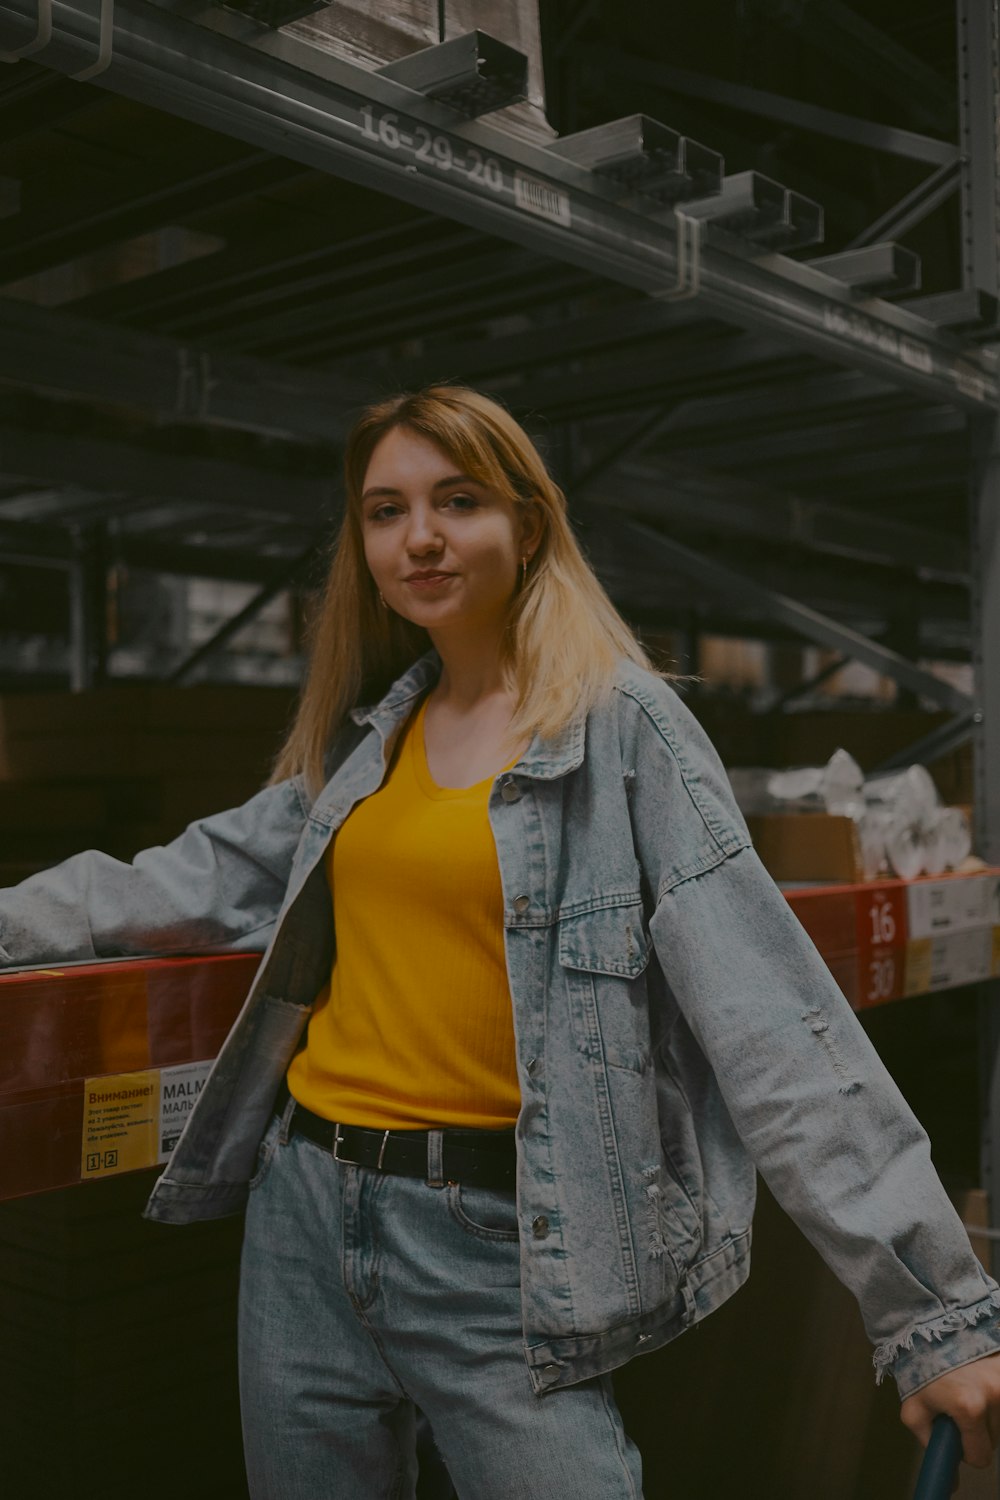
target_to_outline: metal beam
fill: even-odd
[[[835,676],[847,663],[848,657],[839,656],[806,679],[786,690],[760,710],[761,715],[780,715],[788,705],[818,688]]]
[[[207,307],[217,317],[251,298],[251,305],[266,305],[266,299],[296,291],[340,286],[348,295],[356,288],[359,265],[363,265],[366,277],[395,276],[397,268],[406,264],[402,255],[460,257],[465,247],[482,245],[481,236],[434,216],[401,213],[397,203],[353,192],[338,192],[338,207],[352,227],[348,238],[333,241],[325,221],[307,228],[283,224],[282,229],[229,242],[224,255],[199,257],[76,299],[65,307],[76,316],[123,323],[156,325],[160,332],[195,319]]]
[[[973,434],[974,461],[970,497],[972,534],[971,546],[976,565],[973,577],[972,600],[973,663],[975,684],[974,750],[976,851],[992,864],[1000,864],[1000,673],[996,659],[1000,646],[1000,418],[976,422]]]
[[[164,680],[169,683],[178,684],[189,681],[199,668],[239,632],[277,595],[293,585],[301,574],[316,560],[316,548],[312,546],[270,582],[266,584],[239,610],[216,630],[212,636],[168,673]]]
[[[185,336],[206,336],[227,351],[265,347],[278,353],[287,348],[297,358],[312,358],[318,350],[328,359],[358,346],[368,350],[381,341],[396,342],[456,324],[465,325],[484,316],[484,302],[490,316],[552,302],[591,287],[590,279],[580,272],[510,246],[492,249],[480,239],[455,263],[446,255],[429,256],[425,261],[413,247],[401,246],[396,253],[397,270],[387,268],[385,280],[378,284],[376,266],[372,285],[346,293],[328,278],[316,277],[317,284],[293,284],[288,287],[289,305],[275,305],[274,290],[228,302],[221,318],[219,308],[167,321],[166,331],[175,331],[180,320]]]
[[[222,9],[199,12],[197,23],[142,0],[117,0],[114,56],[101,78],[107,87],[310,165],[467,223],[655,296],[676,284],[679,244],[673,224],[623,207],[595,175],[480,120],[456,125],[454,113],[390,81],[279,31],[263,33]],[[739,241],[707,246],[701,262],[700,296],[709,314],[775,335],[814,355],[878,373],[892,382],[976,411],[1000,400],[995,358],[875,298],[861,310],[834,280],[778,254],[751,258]],[[57,71],[74,72],[94,54],[94,17],[80,0],[59,0],[54,6],[54,38],[40,59]],[[34,0],[0,0],[0,45],[15,46],[30,32]]]
[[[650,59],[627,55],[616,49],[592,44],[582,49],[583,54],[604,70],[621,72],[669,92],[695,98],[757,116],[789,124],[803,130],[900,156],[937,165],[958,162],[958,147],[948,142],[842,113],[799,100],[724,80]]]
[[[182,424],[233,426],[314,443],[336,443],[345,433],[360,403],[379,392],[359,381],[235,355],[221,355],[143,331],[113,328],[60,311],[0,298],[0,381],[21,389],[118,405]]]
[[[801,375],[791,378],[762,379],[749,388],[680,400],[672,409],[665,432],[696,436],[727,428],[733,431],[802,426],[805,421],[825,416],[831,420],[854,415],[860,411],[870,415],[882,410],[893,413],[900,408],[900,394],[868,376],[834,369],[817,375]]]
[[[999,299],[979,290],[971,287],[917,298],[908,303],[917,312],[940,326],[967,329],[979,336],[994,334],[997,327]]]
[[[585,493],[606,478],[612,476],[623,459],[633,457],[650,443],[666,427],[672,415],[672,409],[666,409],[643,417],[624,435],[611,444],[599,458],[587,460],[583,468],[571,478],[568,486],[574,494]]]
[[[107,567],[106,534],[103,525],[75,528],[72,535],[69,575],[69,615],[70,690],[75,693],[87,691],[103,683],[107,666]]]
[[[796,496],[735,475],[704,472],[681,463],[656,461],[643,466],[629,464],[594,485],[593,493],[610,512],[622,509],[684,524],[744,536],[919,572],[961,582],[968,581],[969,557],[966,543],[947,534],[889,520],[870,509],[863,512]],[[579,491],[574,488],[571,499],[575,503]]]
[[[424,353],[395,361],[394,369],[403,388],[417,387],[438,378],[442,370],[452,370],[481,379],[509,372],[520,372],[593,352],[602,352],[654,341],[660,336],[679,332],[705,319],[704,311],[693,303],[665,304],[643,299],[558,323],[533,326],[519,332],[441,344]]]
[[[775,22],[797,29],[805,42],[817,49],[825,60],[838,62],[856,75],[873,83],[882,94],[893,97],[912,115],[943,131],[951,128],[954,106],[954,93],[948,83],[933,67],[888,36],[879,28],[841,0],[801,0],[795,5],[773,7],[772,13]]]
[[[909,689],[959,714],[972,706],[966,695],[897,653],[833,619],[788,596],[766,588],[741,573],[667,537],[646,524],[630,518],[622,518],[623,531],[642,545],[647,560],[661,559],[665,563],[680,570],[719,597],[739,601],[792,628],[806,638],[858,660]]]
[[[963,287],[974,288],[994,298],[999,295],[998,258],[996,95],[998,80],[997,6],[994,0],[958,0],[957,8],[960,91],[959,123],[962,152],[961,193]]]
[[[285,574],[289,561],[289,555],[256,551],[252,554],[202,543],[196,544],[142,535],[134,536],[119,532],[114,539],[116,560],[132,568],[187,577],[193,576],[266,584]],[[0,519],[0,567],[16,566],[43,567],[66,571],[73,563],[72,539],[68,530],[22,522],[6,522]],[[288,538],[287,528],[282,530],[281,539]]]
[[[125,497],[119,509],[126,514],[131,505],[129,494],[140,496],[136,509],[146,508],[151,500],[166,499],[213,509],[233,508],[243,514],[293,519],[311,525],[334,511],[338,489],[334,476],[322,479],[265,469],[254,465],[145,447],[120,441],[80,437],[62,433],[0,428],[0,472],[45,485],[62,482]]]
[[[925,736],[885,759],[868,774],[872,776],[907,767],[912,764],[927,765],[967,743],[973,734],[978,711],[972,710],[957,715]]]
[[[0,139],[6,147],[37,132],[49,130],[71,117],[91,110],[106,100],[106,94],[96,86],[55,75],[26,61],[6,78],[0,73]]]
[[[900,237],[923,220],[957,191],[960,184],[961,168],[957,159],[932,173],[888,210],[853,238],[846,248],[850,250],[872,245],[888,237]]]
[[[257,150],[195,172],[176,170],[160,182],[152,181],[148,167],[129,177],[115,179],[113,192],[75,199],[62,191],[52,194],[55,206],[18,220],[16,237],[0,253],[0,283],[13,282],[150,230],[157,229],[242,198],[255,195],[307,174],[301,167]]]
[[[688,433],[682,428],[664,436],[658,451],[674,453],[691,464],[719,469],[758,462],[783,461],[805,453],[815,456],[820,454],[849,455],[863,450],[881,452],[932,438],[965,432],[965,418],[949,407],[859,416],[855,415],[806,425],[790,423],[783,429],[746,430]]]

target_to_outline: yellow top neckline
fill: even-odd
[[[435,799],[452,799],[465,797],[491,785],[498,775],[512,768],[521,757],[517,756],[498,771],[468,786],[459,788],[440,786],[432,777],[427,759],[424,735],[424,717],[428,699],[425,695],[419,706],[408,736],[413,768],[418,783],[425,794]]]

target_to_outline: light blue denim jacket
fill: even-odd
[[[726,1301],[747,1276],[757,1166],[779,1201],[859,1302],[880,1376],[890,1369],[902,1397],[949,1369],[1000,1349],[1000,1291],[982,1270],[931,1165],[927,1140],[811,943],[754,853],[721,764],[700,728],[669,685],[622,658],[606,702],[546,741],[536,736],[520,762],[494,780],[487,801],[503,889],[505,941],[522,1103],[516,1127],[524,1347],[530,1379],[537,1394],[607,1371],[667,1342]],[[299,779],[265,789],[240,808],[197,822],[170,845],[145,851],[130,866],[89,851],[0,894],[0,963],[13,964],[129,953],[267,948],[251,991],[145,1212],[152,1219],[180,1223],[241,1211],[276,1091],[333,959],[334,934],[322,855],[355,804],[380,786],[398,733],[441,667],[433,650],[412,666],[376,706],[355,709],[330,753],[330,779],[313,805]]]

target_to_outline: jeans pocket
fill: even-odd
[[[465,1230],[480,1237],[495,1240],[517,1240],[519,1232],[515,1190],[509,1189],[487,1188],[461,1183],[451,1183],[447,1188],[449,1208],[453,1218]]]
[[[275,1114],[271,1119],[258,1147],[255,1169],[248,1185],[250,1190],[258,1188],[266,1177],[278,1145],[282,1118]]]

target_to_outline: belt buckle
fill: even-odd
[[[339,1154],[338,1149],[339,1145],[343,1143],[344,1138],[340,1133],[340,1124],[336,1121],[334,1129],[334,1138],[332,1152],[334,1160],[343,1164],[350,1164],[357,1165],[360,1163],[344,1157]]]
[[[334,1139],[332,1153],[334,1160],[343,1164],[362,1165],[358,1161],[344,1157],[339,1154],[338,1148],[345,1138],[339,1134],[340,1126],[336,1121],[334,1131]],[[375,1170],[381,1170],[388,1140],[391,1131],[387,1128],[383,1134],[383,1138],[375,1166]]]

